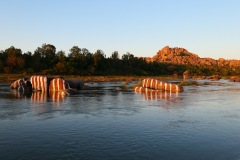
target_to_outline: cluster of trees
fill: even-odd
[[[36,74],[53,74],[76,75],[88,76],[93,75],[133,75],[142,76],[165,75],[170,75],[175,74],[182,75],[183,71],[189,70],[192,75],[210,75],[214,74],[219,73],[219,69],[216,69],[216,67],[208,68],[210,67],[203,67],[180,65],[165,63],[151,62],[147,62],[144,58],[140,58],[136,57],[128,52],[120,57],[118,52],[114,51],[110,57],[106,57],[106,56],[102,50],[98,50],[94,53],[89,52],[89,50],[85,48],[79,48],[78,46],[74,46],[70,49],[68,54],[61,50],[56,52],[56,46],[49,44],[43,44],[42,46],[37,48],[34,53],[28,52],[23,54],[21,50],[12,46],[4,51],[0,51],[0,73],[13,73]],[[223,74],[233,74],[233,73],[225,69]]]
[[[161,63],[152,62],[148,63],[144,58],[140,58],[136,57],[128,52],[120,58],[118,52],[114,51],[110,57],[106,57],[105,53],[101,50],[98,50],[94,53],[89,52],[89,50],[85,48],[79,48],[78,46],[74,46],[70,49],[68,54],[61,50],[56,52],[56,46],[49,44],[43,44],[42,46],[37,48],[34,53],[28,52],[23,54],[21,50],[12,46],[4,51],[0,51],[0,73],[23,73],[30,74],[34,73],[45,74],[53,74],[86,75],[167,75],[175,73],[183,74],[182,73],[187,68],[183,66],[172,65]]]

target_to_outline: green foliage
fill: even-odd
[[[8,72],[14,71],[15,72],[20,70],[24,67],[25,63],[24,59],[23,58],[21,49],[18,49],[12,46],[11,47],[5,50],[6,58],[6,60],[5,58],[7,64],[6,64],[8,68],[9,69],[4,69]]]
[[[148,62],[147,63],[145,59],[136,57],[132,54],[128,52],[120,58],[118,51],[114,51],[110,57],[106,58],[105,54],[102,50],[98,50],[94,53],[89,52],[89,50],[85,48],[79,48],[78,46],[74,46],[70,49],[68,55],[63,51],[56,52],[55,46],[50,44],[43,44],[42,46],[37,48],[33,54],[30,52],[22,53],[21,49],[16,48],[12,46],[4,51],[2,49],[0,52],[0,73],[7,73],[42,74],[55,74],[92,76],[95,75],[103,75],[109,76],[113,75],[120,76],[133,76],[131,75],[140,76],[148,76],[171,75],[175,74],[182,75],[184,71],[188,70],[190,76],[200,75],[202,76],[219,75],[223,76],[240,75],[240,67],[231,67],[227,65],[219,67],[220,66],[201,66],[183,65],[179,65],[168,63]],[[182,52],[178,56],[188,56],[187,54]]]

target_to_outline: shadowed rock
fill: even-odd
[[[84,88],[84,82],[80,80],[67,80],[65,81],[69,84],[70,88],[71,88],[79,90]]]

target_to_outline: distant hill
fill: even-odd
[[[165,47],[158,51],[156,55],[151,58],[148,58],[145,60],[150,61],[169,63],[183,65],[203,66],[207,67],[208,66],[219,66],[217,67],[227,66],[231,68],[239,67],[240,65],[240,60],[226,60],[222,58],[220,58],[217,60],[210,58],[201,58],[196,54],[192,53],[187,50],[183,48],[173,47],[175,48],[170,48],[169,46],[165,46]]]

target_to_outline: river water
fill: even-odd
[[[90,89],[86,90],[81,90],[78,94],[65,97],[61,97],[57,95],[49,95],[43,92],[38,92],[26,95],[22,95],[15,91],[9,89],[9,83],[0,83],[0,160],[6,160],[10,159],[17,160],[42,159],[46,160],[55,159],[156,159],[205,159],[217,160],[226,159],[240,159],[240,83],[236,83],[225,80],[218,81],[197,81],[201,85],[193,86],[184,86],[184,92],[178,93],[161,92],[135,93],[130,90],[116,90],[116,87],[122,86],[122,82],[113,82],[89,83]]]

